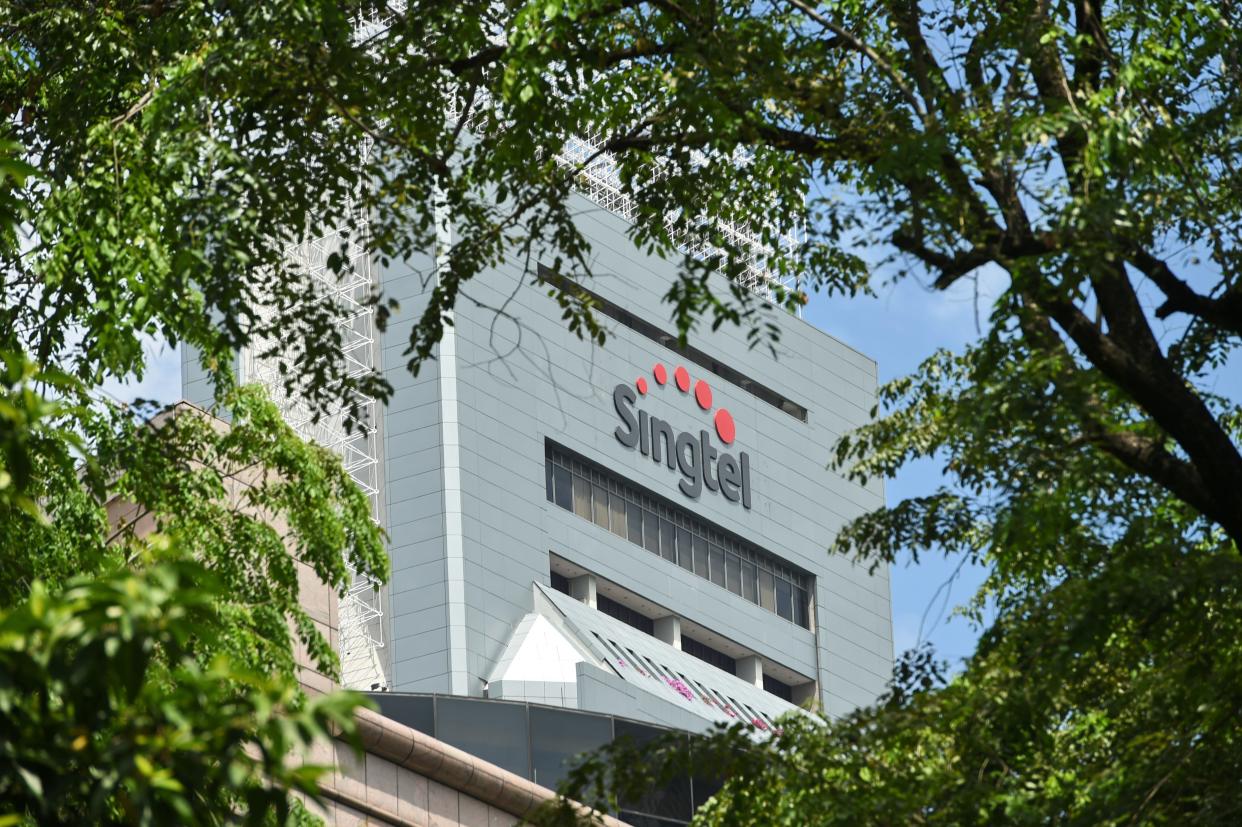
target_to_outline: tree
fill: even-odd
[[[366,499],[330,451],[301,441],[257,388],[232,388],[220,398],[233,418],[229,427],[195,410],[168,411],[151,420],[92,396],[90,386],[54,367],[38,367],[18,351],[0,351],[0,639],[0,824],[147,824],[302,823],[313,820],[292,795],[318,797],[317,779],[326,769],[295,760],[316,739],[354,736],[353,710],[366,701],[355,693],[338,692],[307,699],[298,686],[293,651],[300,645],[318,671],[335,676],[338,659],[300,604],[295,558],[339,593],[352,581],[346,565],[380,578],[388,571],[386,557]],[[17,184],[34,169],[0,157],[0,186]],[[15,200],[0,188],[0,230],[11,230]]]
[[[0,616],[0,735],[0,791],[6,823],[22,823],[23,816],[39,824],[280,824],[308,814],[289,798],[290,791],[317,796],[316,778],[329,768],[291,762],[288,757],[337,731],[352,736],[356,696],[339,692],[302,700],[292,682],[244,670],[224,656],[203,664],[203,651],[228,647],[222,638],[235,633],[216,604],[229,599],[225,585],[200,564],[189,560],[165,537],[155,536],[147,546],[152,559],[137,571],[115,570],[96,578],[78,578],[54,595],[37,582],[24,603]]]
[[[943,7],[910,3],[569,0],[473,4],[286,1],[260,4],[183,2],[70,6],[38,2],[4,8],[0,106],[45,178],[17,195],[33,222],[30,242],[9,245],[3,265],[7,325],[40,365],[57,364],[88,380],[140,370],[143,331],[194,344],[219,368],[233,348],[277,331],[296,342],[288,382],[321,402],[351,383],[382,396],[381,377],[346,378],[328,357],[335,338],[327,315],[290,313],[304,280],[283,261],[285,246],[322,227],[341,228],[385,259],[433,248],[437,212],[451,214],[455,233],[426,312],[410,334],[410,369],[432,354],[449,313],[475,274],[504,257],[553,250],[567,275],[589,276],[588,246],[574,225],[572,194],[583,167],[560,156],[575,134],[613,155],[620,191],[634,204],[633,241],[665,255],[706,246],[719,256],[688,258],[668,297],[683,333],[698,324],[745,323],[761,343],[767,308],[739,286],[714,294],[707,273],[739,274],[746,257],[720,223],[748,224],[773,251],[783,226],[805,225],[807,242],[766,262],[800,281],[778,303],[799,304],[804,290],[864,291],[876,273],[925,278],[939,289],[993,267],[1008,279],[985,334],[963,354],[934,354],[915,375],[883,390],[883,417],[837,447],[836,468],[851,475],[889,474],[911,457],[939,457],[949,479],[943,490],[863,518],[833,541],[834,550],[874,562],[932,547],[987,560],[993,572],[974,606],[991,599],[999,612],[964,674],[943,687],[895,694],[885,705],[806,736],[807,755],[835,756],[829,745],[853,744],[842,773],[782,775],[772,807],[857,800],[868,820],[1230,820],[1238,767],[1236,647],[1231,646],[1242,510],[1239,402],[1212,392],[1242,336],[1242,288],[1239,284],[1239,15],[1234,3],[966,2]],[[599,337],[583,295],[557,289],[571,326]],[[755,792],[742,777],[718,799],[724,809]],[[872,273],[856,255],[861,244],[890,256]]]

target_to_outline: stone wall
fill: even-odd
[[[336,765],[336,770],[322,782],[326,805],[309,805],[329,825],[391,825],[403,827],[509,827],[555,796],[554,792],[374,712],[363,711],[358,714],[360,735],[365,751],[361,756],[341,740],[320,744],[308,757],[309,762]],[[605,816],[602,824],[621,827],[621,822]]]

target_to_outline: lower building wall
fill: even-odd
[[[486,802],[371,753],[359,757],[348,745],[335,740],[315,762],[334,763],[337,769],[322,783],[325,800],[322,805],[311,803],[307,807],[321,817],[326,825],[392,825],[396,827],[506,827],[520,823],[520,818]]]
[[[306,802],[309,809],[331,826],[390,825],[401,827],[510,827],[557,797],[553,791],[374,712],[363,710],[356,715],[363,752],[360,756],[351,745],[339,740],[318,743],[305,759],[310,763],[335,766],[335,770],[320,781],[324,802]],[[624,827],[623,823],[606,815],[601,820],[606,827]]]

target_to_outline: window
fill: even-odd
[[[730,553],[726,553],[726,585],[728,589],[736,594],[741,594],[741,560],[737,555]]]
[[[776,607],[778,615],[788,620],[793,620],[792,588],[790,583],[782,578],[776,578],[776,586],[775,590],[776,602]]]
[[[614,492],[609,498],[610,522],[611,529],[614,533],[623,538],[628,538],[628,534],[626,505],[624,499]]]
[[[810,628],[809,619],[810,612],[809,611],[810,602],[808,593],[806,589],[799,587],[794,587],[794,622],[806,628]]]
[[[760,605],[764,608],[770,611],[775,611],[775,603],[774,580],[773,576],[769,571],[761,570],[759,573],[759,587]]]
[[[582,517],[672,563],[802,627],[812,629],[814,621],[811,599],[812,578],[759,548],[559,446],[546,441],[547,495],[549,501]]]
[[[573,479],[574,510],[575,514],[588,520],[592,520],[591,501],[591,485],[587,478],[576,476]]]
[[[607,493],[603,486],[597,484],[592,486],[593,504],[594,522],[598,525],[606,529],[609,527],[609,523],[607,501]]]
[[[630,508],[627,510],[628,524],[628,539],[636,544],[643,545],[643,513],[641,508]]]
[[[763,686],[764,690],[792,704],[792,688],[790,685],[780,681],[764,673],[763,678]]]
[[[635,610],[603,595],[597,595],[597,609],[601,612],[645,633],[654,636],[654,621]]]
[[[687,636],[683,634],[682,639],[682,651],[692,656],[710,664],[731,674],[736,674],[736,663],[734,659],[716,649]]]
[[[554,485],[555,491],[554,503],[565,510],[573,510],[572,479],[569,470],[561,466],[553,465],[550,477]]]
[[[644,546],[647,550],[657,554],[659,553],[659,530],[658,517],[651,511],[643,510],[644,540]]]
[[[726,583],[725,578],[724,551],[718,545],[712,544],[709,547],[709,568],[710,580],[715,584],[723,587]]]
[[[660,523],[660,542],[661,554],[663,558],[672,562],[676,562],[675,529],[673,523],[666,519],[661,518]]]
[[[693,569],[696,575],[705,579],[708,579],[708,544],[706,539],[700,536],[695,536],[693,546]]]

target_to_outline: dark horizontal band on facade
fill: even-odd
[[[545,464],[548,501],[583,518],[803,628],[814,629],[813,578],[757,546],[630,481],[551,440],[545,438]]]
[[[808,409],[748,376],[727,365],[722,363],[703,351],[679,342],[678,337],[665,331],[574,281],[539,263],[538,272],[540,280],[563,290],[573,290],[589,298],[597,310],[617,322],[676,353],[685,359],[713,373],[763,401],[803,422],[808,420]]]

